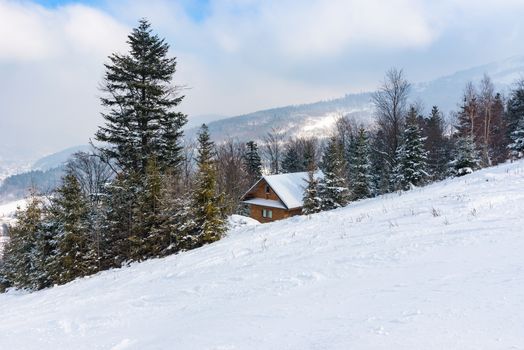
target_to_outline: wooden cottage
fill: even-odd
[[[282,219],[301,214],[303,203],[303,198],[304,190],[307,186],[308,172],[300,172],[298,173],[293,173],[263,176],[246,192],[242,198],[242,202],[249,206],[250,216],[260,222],[269,222]]]

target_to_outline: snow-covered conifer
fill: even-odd
[[[462,176],[470,173],[476,170],[480,167],[480,160],[479,153],[476,148],[474,142],[471,137],[460,137],[456,140],[455,144],[452,160],[449,164],[450,171],[451,175],[458,176]]]
[[[518,123],[514,130],[510,136],[512,142],[507,146],[510,151],[511,157],[515,159],[524,158],[524,116]]]
[[[406,128],[402,136],[402,145],[397,149],[396,164],[393,174],[393,181],[397,189],[407,190],[413,186],[418,186],[424,183],[428,175],[426,171],[427,165],[427,152],[424,145],[425,139],[421,134],[417,120],[417,114],[415,108],[411,107],[410,112],[406,121]]]
[[[361,127],[358,132],[358,136],[354,143],[353,151],[351,155],[350,169],[352,188],[352,199],[356,200],[369,197],[372,195],[372,181],[370,156],[370,152],[367,134],[364,128]]]
[[[262,176],[262,164],[257,143],[253,141],[246,142],[246,151],[244,157],[244,166],[247,173],[250,179],[250,183],[254,183],[257,180]]]
[[[308,172],[307,186],[304,191],[303,198],[303,202],[302,213],[305,215],[313,214],[321,211],[322,210],[321,206],[322,202],[318,192],[319,182],[317,178],[315,178],[315,170],[312,166]]]
[[[321,206],[322,210],[329,210],[345,206],[349,202],[350,194],[344,175],[346,168],[343,155],[343,151],[339,141],[336,137],[332,137],[329,141],[324,153],[322,161],[322,169],[324,176],[319,182],[319,195],[321,199]]]
[[[207,126],[203,124],[198,136],[198,141],[199,145],[197,162],[198,166],[195,187],[193,191],[192,214],[194,221],[196,230],[195,234],[198,238],[199,244],[213,243],[221,238],[226,229],[226,224],[220,209],[221,197],[217,192],[216,166],[214,159],[214,143],[211,141]]]

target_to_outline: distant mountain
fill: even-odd
[[[426,83],[422,83],[414,84],[412,92],[413,99],[420,99],[428,109],[435,105],[439,106],[440,109],[447,113],[456,109],[460,102],[464,87],[470,81],[477,83],[483,78],[484,74],[488,74],[494,83],[496,90],[506,96],[508,91],[517,80],[524,77],[524,56],[516,56],[504,60],[460,71],[448,76],[436,79]]]
[[[329,133],[337,116],[346,115],[363,124],[373,123],[373,106],[371,102],[371,92],[366,93],[350,94],[340,98],[308,104],[275,108],[210,122],[208,126],[213,137],[217,142],[229,138],[234,138],[244,141],[251,139],[258,140],[274,127],[291,136],[304,135],[311,135],[324,136]],[[413,84],[411,100],[422,103],[428,113],[432,105],[437,105],[445,114],[457,109],[465,85],[468,81],[479,82],[485,73],[491,77],[498,92],[505,94],[516,80],[524,76],[524,56],[517,56],[511,58],[464,70],[427,82]],[[186,131],[186,135],[190,138],[195,136],[197,129],[191,128]]]
[[[64,173],[64,165],[45,170],[33,170],[9,176],[0,184],[0,203],[8,202],[20,199],[26,197],[33,188],[37,193],[41,193],[45,194],[50,193],[60,185],[62,177]]]
[[[49,193],[55,189],[60,183],[64,172],[64,165],[73,154],[82,151],[89,151],[91,146],[85,145],[79,145],[51,154],[40,159],[33,163],[29,170],[19,171],[4,177],[0,184],[0,203],[16,200],[27,196],[28,192],[33,189],[40,193]]]
[[[87,152],[91,149],[89,145],[79,145],[77,146],[71,147],[61,151],[51,154],[40,159],[33,163],[32,168],[34,170],[40,170],[45,171],[62,166],[74,153],[85,151],[83,152]]]
[[[188,121],[186,125],[186,128],[195,128],[199,127],[204,123],[209,123],[216,120],[227,118],[227,116],[225,116],[214,114],[206,114],[204,115],[188,116]]]
[[[370,122],[372,113],[371,93],[364,93],[360,94],[349,94],[341,98],[307,104],[275,108],[211,122],[208,125],[213,138],[220,141],[229,138],[236,138],[241,140],[258,139],[262,137],[273,128],[292,135],[302,135],[306,136],[329,132],[337,117],[346,115],[354,118],[364,123]],[[189,138],[194,137],[197,129],[188,129],[186,133]]]

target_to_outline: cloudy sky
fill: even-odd
[[[175,80],[177,84],[186,86],[186,98],[180,109],[192,116],[208,114],[229,116],[282,105],[310,102],[373,89],[381,79],[385,70],[392,66],[404,68],[411,82],[425,81],[465,68],[522,54],[524,0],[481,1],[477,0],[305,0],[298,1],[278,0],[81,0],[0,0],[0,154],[5,158],[11,154],[32,157],[86,142],[101,122],[98,90],[107,56],[114,51],[126,51],[126,35],[142,16],[150,19],[156,32],[167,39],[179,64]]]

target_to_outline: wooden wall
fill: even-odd
[[[267,182],[263,180],[259,182],[259,183],[256,187],[252,189],[246,198],[247,199],[254,198],[258,198],[274,200],[280,200],[279,198],[274,191],[270,188],[270,192],[266,193],[265,189]]]
[[[292,216],[299,215],[301,214],[301,208],[297,209],[290,210],[278,208],[273,208],[250,204],[250,217],[262,223],[265,223],[283,219],[288,218]],[[262,209],[272,210],[272,218],[264,218],[262,215]]]

